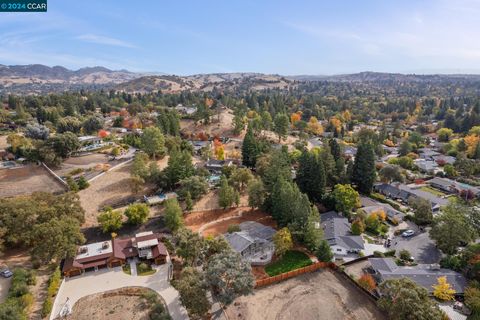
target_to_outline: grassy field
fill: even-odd
[[[445,196],[446,194],[438,190],[428,186],[424,186],[420,188],[420,190],[425,191],[440,197]]]
[[[270,276],[274,276],[283,273],[303,267],[313,264],[311,260],[305,253],[298,251],[287,251],[280,259],[266,266],[265,269],[266,273]]]

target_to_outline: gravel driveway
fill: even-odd
[[[159,293],[165,301],[169,312],[173,320],[180,320],[189,319],[186,309],[180,303],[178,291],[171,286],[168,280],[168,269],[171,264],[169,263],[157,267],[156,273],[150,276],[131,276],[123,272],[121,267],[93,272],[88,272],[83,275],[65,279],[62,283],[54,304],[50,318],[53,319],[58,316],[67,299],[70,310],[76,302],[83,297],[102,292],[116,289],[124,287],[135,286],[147,287]]]

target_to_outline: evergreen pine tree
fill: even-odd
[[[372,145],[369,143],[361,143],[358,147],[358,149],[353,167],[352,182],[356,184],[359,192],[364,194],[368,194],[371,192],[376,175],[375,162],[375,156]]]
[[[324,193],[326,181],[326,176],[324,167],[323,162],[319,157],[312,153],[304,150],[299,160],[299,167],[297,173],[296,180],[297,184],[302,192],[306,193],[311,201],[320,201]]]
[[[243,165],[244,165],[251,168],[255,166],[257,158],[259,154],[259,149],[257,143],[257,142],[253,133],[253,130],[250,125],[247,130],[247,132],[244,138],[242,146],[242,161]]]
[[[336,140],[337,139],[330,139],[329,143],[330,149],[330,151],[332,155],[336,162],[337,161],[341,158],[341,150],[340,146]]]

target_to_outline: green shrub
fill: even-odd
[[[49,296],[47,296],[44,302],[42,307],[41,314],[42,318],[44,318],[48,316],[51,313],[53,306],[52,298]]]
[[[387,251],[384,253],[385,257],[394,257],[396,252],[396,250],[394,249],[392,250]]]
[[[82,176],[78,179],[77,183],[79,190],[83,190],[89,187],[89,182],[84,178],[86,177]]]
[[[385,254],[379,251],[374,251],[373,253],[374,257],[383,257],[381,258],[385,257]]]
[[[241,231],[240,226],[237,224],[231,224],[233,225],[229,225],[227,231],[229,233],[237,232]]]

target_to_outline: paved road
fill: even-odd
[[[416,232],[414,236],[409,238],[404,238],[400,236],[395,237],[392,241],[392,248],[396,249],[398,257],[399,251],[404,249],[408,250],[415,259],[416,262],[419,263],[430,264],[439,262],[441,258],[441,253],[436,247],[435,242],[430,238],[427,230],[422,232],[417,228],[412,228]]]
[[[157,267],[157,272],[150,276],[133,276],[125,274],[120,267],[93,272],[85,273],[84,275],[66,279],[63,281],[55,301],[50,319],[53,319],[60,314],[61,309],[67,300],[70,308],[82,297],[124,287],[137,286],[150,288],[160,294],[166,303],[169,312],[173,320],[180,320],[189,319],[186,309],[180,303],[178,291],[171,286],[168,280],[168,273],[170,263],[163,265]]]

